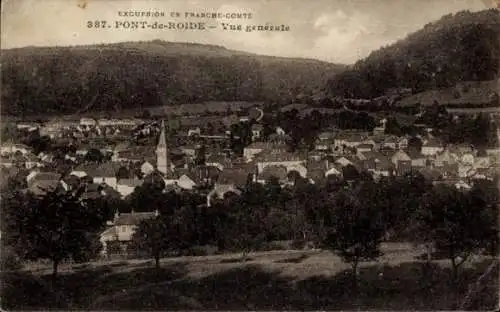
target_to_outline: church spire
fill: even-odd
[[[166,140],[165,129],[165,125],[164,120],[162,120],[160,132],[160,135],[158,143],[156,150],[157,158],[157,170],[164,174],[167,174],[168,170],[168,153]]]
[[[161,125],[160,131],[160,135],[158,144],[157,148],[166,148],[166,142],[165,129],[165,125],[164,120],[162,120]]]

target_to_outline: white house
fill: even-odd
[[[110,224],[111,226],[102,233],[101,232],[100,239],[103,247],[101,251],[101,255],[107,255],[108,251],[107,246],[109,241],[116,241],[120,243],[120,247],[124,250],[126,249],[126,244],[132,240],[132,237],[141,221],[154,218],[159,215],[158,211],[154,212],[134,213],[121,213],[123,214],[116,213],[114,219]]]
[[[141,171],[144,175],[145,176],[149,175],[151,173],[155,170],[155,168],[151,163],[146,161],[141,166]]]
[[[19,151],[22,155],[25,155],[29,153],[31,149],[27,146],[22,144],[18,144],[6,143],[7,144],[2,144],[0,147],[0,154],[3,156],[14,154]]]
[[[119,181],[118,179],[116,186],[116,190],[120,193],[122,197],[125,197],[133,193],[136,187],[142,185],[143,181],[138,179],[120,179]]]
[[[93,127],[97,125],[97,121],[95,119],[91,118],[81,118],[80,121],[80,125],[84,127]]]
[[[426,142],[425,142],[423,146],[422,145],[421,153],[426,156],[433,156],[443,151],[444,149],[442,145],[440,143],[433,139],[431,139]]]

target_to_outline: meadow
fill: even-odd
[[[246,261],[242,261],[239,254],[232,254],[167,258],[161,259],[161,270],[156,270],[151,260],[120,260],[73,265],[61,268],[57,289],[50,289],[50,267],[29,268],[21,271],[2,273],[2,307],[9,310],[44,309],[145,310],[150,309],[185,310],[198,309],[202,310],[225,309],[237,310],[258,309],[288,310],[292,309],[311,310],[325,309],[332,310],[370,309],[385,310],[444,310],[462,308],[466,310],[493,310],[498,302],[498,264],[488,276],[483,276],[480,287],[473,290],[473,286],[490,265],[492,260],[485,258],[475,258],[464,266],[459,284],[451,283],[449,260],[434,260],[430,266],[418,259],[423,251],[409,245],[401,244],[384,244],[384,255],[376,262],[367,262],[360,265],[357,290],[352,289],[350,268],[331,252],[318,250],[292,250],[259,252],[251,253]],[[461,306],[468,294],[469,298],[467,306]]]

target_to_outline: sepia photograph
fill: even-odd
[[[124,311],[159,310],[263,310],[498,311],[500,299],[499,244],[500,160],[500,0],[5,0],[1,2],[0,121],[0,302],[2,310]]]

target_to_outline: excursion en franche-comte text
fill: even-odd
[[[218,28],[224,31],[243,31],[247,32],[260,31],[290,31],[290,26],[284,24],[267,22],[258,24],[254,23],[247,23],[253,19],[253,13],[237,12],[185,12],[145,11],[126,11],[118,11],[118,18],[112,20],[98,19],[86,21],[86,27],[90,29],[103,30],[109,29],[136,30],[144,29],[163,30],[200,31],[214,29]],[[159,20],[159,18],[170,18],[173,20],[165,21]]]

